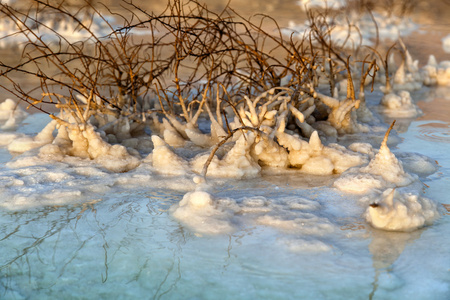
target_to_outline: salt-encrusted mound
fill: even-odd
[[[177,219],[196,232],[202,234],[212,234],[229,233],[235,230],[232,222],[232,218],[234,214],[234,211],[218,205],[216,200],[212,197],[212,195],[204,191],[195,191],[185,194],[180,202],[171,208],[172,215]]]
[[[152,139],[154,146],[153,152],[145,159],[150,161],[150,156],[153,163],[153,166],[158,172],[169,175],[183,175],[187,173],[189,169],[188,163],[182,158],[173,152],[169,145],[163,140],[159,137],[153,134]]]
[[[249,178],[259,176],[261,169],[260,165],[257,162],[250,154],[251,147],[255,140],[255,135],[251,132],[249,132],[240,136],[231,150],[221,159],[216,156],[213,158],[208,168],[208,176],[228,177],[239,178]],[[191,163],[194,171],[201,174],[203,167],[209,156],[209,154],[201,154],[193,159]]]
[[[383,96],[381,100],[382,112],[388,115],[391,115],[397,118],[413,118],[418,116],[422,114],[422,111],[414,103],[408,91],[401,91],[396,94],[394,93],[390,93]]]
[[[28,113],[19,107],[16,102],[10,99],[6,99],[4,102],[0,103],[0,129],[5,130],[12,130],[16,129],[19,124],[28,116]]]
[[[422,75],[425,85],[432,86],[437,85],[446,86],[450,86],[450,61],[443,61],[438,63],[433,55],[430,55],[428,62],[422,69]],[[450,45],[450,38],[448,38],[449,44]]]
[[[450,35],[448,35],[442,39],[443,47],[444,51],[448,53],[450,53]]]
[[[370,204],[365,213],[365,218],[373,227],[385,230],[396,231],[411,231],[427,225],[431,225],[440,215],[437,204],[431,200],[411,193],[401,193],[395,189],[386,189],[378,200],[377,199]]]
[[[379,151],[371,160],[367,166],[351,168],[333,183],[335,187],[343,191],[354,193],[367,193],[371,191],[383,188],[396,187],[401,187],[409,185],[418,180],[418,176],[414,174],[410,174],[404,171],[402,162],[397,159],[387,146],[387,141],[388,135],[393,126],[393,124],[386,134]]]

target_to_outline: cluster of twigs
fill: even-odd
[[[52,5],[51,1],[34,0],[35,6],[24,13],[5,4],[0,5],[3,18],[10,18],[18,28],[17,35],[24,35],[28,39],[23,48],[23,61],[17,65],[0,64],[2,68],[1,76],[10,81],[1,87],[40,110],[43,104],[52,104],[76,114],[76,119],[84,122],[92,112],[112,112],[116,114],[136,114],[158,109],[165,114],[181,116],[187,123],[197,118],[207,100],[216,98],[215,103],[208,104],[216,107],[219,115],[224,105],[237,105],[244,94],[251,96],[274,87],[283,85],[313,96],[320,77],[326,77],[333,92],[337,74],[348,69],[348,54],[331,43],[323,16],[310,15],[312,32],[301,39],[283,36],[275,20],[267,16],[255,16],[253,20],[247,20],[228,7],[220,13],[214,13],[195,0],[184,3],[180,0],[169,2],[166,9],[158,15],[144,11],[131,2],[123,1],[123,7],[131,14],[131,18],[112,12],[118,21],[113,24],[91,4],[75,12],[60,5]],[[65,21],[72,23],[76,31],[85,33],[85,38],[73,43],[66,34],[47,25],[43,18],[58,15]],[[33,97],[30,90],[25,90],[15,82],[14,76],[31,76],[40,78],[41,97]],[[100,36],[93,28],[94,20],[99,20],[110,29],[110,35]],[[276,28],[275,34],[264,31],[266,27]],[[363,60],[363,64],[372,64],[372,61]],[[265,26],[269,21],[271,26]]]

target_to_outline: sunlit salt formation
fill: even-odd
[[[159,136],[153,135],[152,139],[154,146],[153,152],[144,160],[153,162],[153,167],[158,171],[164,174],[171,175],[182,175],[186,174],[189,170],[188,162],[173,152],[169,145],[164,142]]]
[[[403,90],[410,91],[418,90],[422,87],[423,83],[423,79],[420,72],[418,64],[419,64],[418,60],[414,60],[403,42],[403,41],[400,37],[398,40],[403,51],[402,56],[402,61],[400,65],[396,71],[393,78],[393,89],[399,91]]]
[[[367,162],[365,156],[349,150],[344,147],[337,144],[331,144],[327,146],[323,145],[316,131],[310,137],[309,143],[300,139],[294,140],[291,137],[288,141],[284,135],[283,139],[279,137],[279,143],[289,149],[289,153],[288,157],[290,166],[298,168],[304,173],[316,175],[324,175],[339,174],[352,167],[362,165]]]
[[[334,186],[343,191],[354,193],[364,193],[388,187],[400,187],[409,185],[416,181],[419,178],[414,174],[410,174],[404,171],[402,162],[398,160],[388,147],[387,144],[388,135],[394,124],[394,122],[387,132],[378,152],[367,166],[354,168],[350,169],[334,182]]]
[[[236,229],[232,222],[234,211],[228,207],[218,205],[218,200],[214,199],[208,192],[198,190],[196,191],[187,193],[179,203],[170,208],[173,216],[197,233],[202,234],[217,234],[230,233]]]
[[[114,145],[107,143],[93,125],[89,123],[77,125],[68,123],[57,117],[45,126],[46,127],[34,137],[28,136],[21,137],[14,140],[8,145],[8,150],[15,153],[23,153],[32,149],[39,148],[39,156],[53,159],[57,161],[61,161],[68,155],[83,158],[87,158],[92,159],[107,169],[114,172],[125,172],[135,168],[140,164],[140,159],[130,154],[124,146],[118,144]],[[52,134],[57,130],[56,137]]]
[[[114,172],[125,172],[135,168],[141,163],[137,157],[130,155],[126,148],[120,144],[112,145],[106,142],[95,129],[94,125],[88,124],[84,124],[79,126],[59,126],[57,135],[52,144],[47,145],[41,148],[39,155],[44,156],[54,156],[58,157],[68,155],[83,158],[87,158],[92,159],[107,169]]]
[[[8,146],[8,151],[15,153],[23,153],[32,149],[38,148],[44,145],[51,143],[54,140],[53,133],[56,125],[56,121],[54,120],[50,122],[34,137],[28,136],[21,137],[12,141]]]
[[[446,53],[450,53],[450,35],[448,35],[442,39],[443,47],[443,48]]]
[[[404,90],[397,93],[392,92],[384,95],[382,98],[380,103],[382,107],[381,109],[383,113],[398,118],[413,118],[418,116],[422,114],[422,111],[418,107],[412,100],[409,92]]]
[[[433,86],[437,85],[446,86],[450,86],[450,61],[443,61],[438,63],[433,55],[430,55],[428,62],[422,69],[422,75],[424,79],[424,84],[428,86]]]
[[[105,16],[100,17],[94,14],[90,16],[86,14],[84,18],[80,19],[80,23],[76,22],[75,19],[69,18],[62,13],[56,14],[55,13],[49,14],[44,9],[34,15],[39,17],[35,20],[29,16],[23,16],[20,18],[27,26],[39,28],[40,38],[46,42],[58,41],[54,32],[57,32],[59,37],[63,36],[69,41],[74,43],[82,40],[86,40],[90,38],[92,32],[99,36],[105,36],[111,33],[111,29],[105,21],[112,23],[114,19],[113,17]],[[2,48],[13,44],[20,46],[29,41],[25,35],[18,35],[18,28],[16,23],[12,20],[8,18],[0,18],[0,28],[5,37],[15,37],[13,38],[4,38],[0,39],[0,47]],[[9,5],[14,7],[17,1],[9,1],[2,0],[0,3]],[[82,28],[81,24],[89,29],[89,31]],[[28,38],[32,38],[31,34]]]
[[[380,87],[384,94],[380,102],[381,110],[383,113],[396,118],[413,118],[418,116],[423,113],[414,102],[411,97],[410,92],[420,89],[423,84],[422,74],[419,69],[417,60],[413,60],[409,52],[401,39],[398,40],[403,49],[403,58],[401,63],[394,75],[391,83],[387,76],[382,80],[386,80],[386,85]],[[393,60],[388,64],[393,65]],[[394,59],[391,55],[390,59]]]
[[[346,0],[330,0],[326,1],[320,0],[300,0],[296,2],[300,7],[306,11],[312,8],[321,8],[338,9],[344,7],[348,4]]]
[[[371,46],[376,38],[395,40],[401,36],[405,36],[413,32],[418,26],[410,18],[402,17],[398,17],[388,12],[379,12],[363,13],[355,10],[338,15],[333,18],[324,16],[322,22],[327,24],[326,29],[334,44],[340,46],[351,49],[355,49],[362,45],[366,45]],[[337,9],[342,7],[342,3],[346,3],[346,1],[341,2],[335,1],[313,1],[305,0],[299,2],[299,5],[306,10],[311,10],[326,7]],[[284,32],[294,33],[303,36],[309,31],[310,24],[304,24],[298,25],[293,23],[289,25],[289,29]]]
[[[388,189],[381,194],[381,198],[376,200],[371,204],[370,204],[365,213],[365,218],[373,227],[385,230],[396,231],[410,231],[429,225],[440,216],[436,203],[429,199],[410,193],[402,193],[394,189]]]
[[[245,178],[255,177],[260,175],[261,167],[253,158],[250,153],[253,144],[255,140],[255,135],[251,132],[240,136],[234,145],[225,155],[221,160],[216,156],[214,156],[208,168],[208,175],[213,176],[222,177]],[[200,174],[209,156],[209,153],[195,157],[192,161],[192,166],[194,171]]]
[[[295,107],[291,104],[293,91],[285,88],[272,88],[252,100],[245,96],[247,106],[241,105],[238,109],[239,116],[230,123],[230,127],[235,131],[230,142],[226,144],[229,150],[221,159],[214,154],[207,170],[209,176],[245,178],[258,176],[262,166],[281,168],[292,167],[298,168],[305,173],[319,175],[327,175],[341,173],[351,167],[366,163],[365,157],[336,144],[323,145],[314,126],[321,130],[325,139],[329,136],[336,137],[339,132],[360,132],[353,110],[359,102],[351,99],[342,101],[317,93],[318,99],[330,107],[330,115],[327,121],[316,123],[312,113],[315,108],[314,100],[309,97],[304,99]],[[210,145],[211,141],[217,140],[220,135],[219,130],[213,128],[213,124],[217,122],[211,114],[211,135],[198,133],[195,143],[192,134],[182,134],[189,132],[185,129],[179,130],[180,126],[172,126],[176,120],[163,120],[164,138],[167,142],[173,145],[186,145],[188,141],[203,147]],[[193,171],[200,174],[210,154],[199,154],[190,161]],[[301,137],[296,133],[285,128],[287,123],[291,123],[290,128],[298,128],[304,136],[308,137],[309,141]],[[222,138],[227,135],[219,124],[215,124],[221,132]],[[274,92],[278,90],[282,90],[278,94]],[[206,143],[199,142],[202,138]]]
[[[356,111],[359,107],[361,101],[354,99],[354,90],[352,80],[347,80],[347,98],[343,100],[338,99],[317,93],[318,98],[326,105],[331,108],[327,121],[336,129],[337,133],[342,134],[354,133],[361,132],[367,132],[368,128],[362,125],[357,122],[357,116]]]
[[[408,185],[417,179],[413,176],[405,172],[401,163],[390,150],[387,146],[387,137],[382,143],[379,151],[366,167],[362,167],[360,170],[362,172],[380,176],[385,180],[398,186],[404,186]]]
[[[28,116],[28,113],[19,107],[16,102],[10,99],[7,99],[0,104],[0,128],[3,130],[12,130],[16,129],[21,122]]]
[[[293,251],[299,251],[301,245],[298,244],[298,235],[310,236],[310,240],[302,246],[311,250],[315,247],[320,248],[323,252],[331,249],[315,239],[316,236],[325,236],[331,234],[336,230],[336,226],[327,218],[320,215],[321,204],[317,201],[296,196],[283,199],[269,199],[262,196],[251,196],[240,199],[216,198],[208,191],[211,187],[200,176],[193,179],[197,184],[195,191],[186,193],[182,200],[170,208],[171,215],[194,232],[201,234],[222,234],[232,232],[243,226],[252,226],[256,224],[273,228],[293,235],[287,241],[288,247]]]

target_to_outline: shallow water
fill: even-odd
[[[449,212],[429,227],[409,233],[386,232],[373,229],[360,216],[364,209],[358,202],[358,197],[345,194],[329,187],[334,178],[316,178],[293,173],[289,175],[268,175],[248,181],[218,180],[213,194],[217,197],[228,197],[239,203],[245,202],[248,197],[264,197],[270,207],[266,214],[279,222],[302,219],[297,228],[285,223],[268,226],[261,222],[261,214],[249,211],[235,219],[236,232],[214,236],[198,234],[176,221],[168,211],[170,206],[180,201],[186,191],[183,178],[158,178],[152,175],[148,185],[128,183],[124,185],[117,184],[119,176],[131,179],[146,173],[140,170],[124,175],[109,175],[116,178],[89,177],[91,182],[117,180],[101,192],[85,192],[69,204],[56,205],[18,210],[0,209],[0,293],[2,299],[95,298],[215,299],[219,296],[224,299],[287,299],[291,298],[342,299],[445,299],[450,291],[449,257],[450,241],[446,237],[450,228]],[[450,204],[448,189],[450,185],[450,158],[447,151],[449,141],[443,128],[448,128],[450,118],[437,120],[424,116],[409,125],[400,136],[403,140],[394,151],[417,152],[436,159],[440,166],[438,172],[424,179],[425,196],[444,204]],[[449,99],[436,98],[418,104],[449,112],[449,105],[433,105],[435,101],[450,101]],[[11,157],[3,148],[0,157],[2,162],[10,161]],[[292,201],[305,205],[301,210],[289,206]],[[167,180],[171,181],[171,188],[165,188]],[[9,169],[2,166],[2,175]],[[31,129],[25,125],[22,131]]]
[[[335,177],[307,176],[294,171],[279,175],[266,171],[262,178],[247,180],[210,180],[214,183],[213,196],[222,199],[230,199],[241,207],[241,212],[230,219],[235,231],[229,234],[209,235],[199,233],[175,220],[169,209],[195,187],[190,178],[161,176],[145,165],[125,174],[112,174],[86,161],[74,159],[71,164],[43,162],[39,165],[12,168],[6,164],[15,158],[4,147],[0,150],[0,299],[323,299],[447,299],[450,292],[450,241],[447,237],[450,229],[450,206],[443,210],[443,215],[431,226],[411,232],[397,233],[373,229],[362,216],[365,208],[358,196],[350,195],[331,188]],[[437,172],[421,179],[425,196],[441,204],[450,205],[450,156],[447,151],[450,140],[450,88],[422,90],[412,96],[425,114],[416,120],[396,121],[401,142],[393,148],[393,152],[416,152],[437,160],[439,167]],[[33,135],[49,121],[36,113],[28,117],[17,131]],[[283,15],[289,5],[275,2],[271,10]],[[371,101],[373,105],[380,100],[377,94]],[[392,120],[386,116],[386,124]]]

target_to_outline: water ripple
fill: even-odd
[[[418,131],[417,137],[423,140],[435,142],[450,143],[450,124],[446,123],[436,122],[432,122],[434,123],[430,123],[424,124],[419,126]]]

